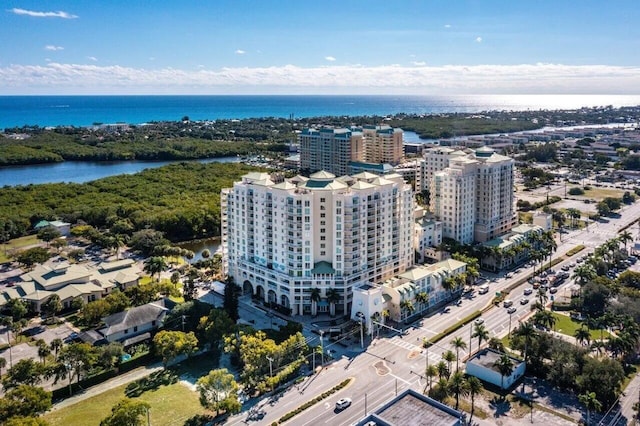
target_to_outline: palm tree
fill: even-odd
[[[538,289],[538,293],[537,295],[539,303],[543,306],[543,311],[548,299],[548,295],[547,297],[546,289],[540,288]]]
[[[589,263],[583,263],[575,268],[572,278],[581,286],[589,282],[597,276],[595,268]]]
[[[333,288],[329,288],[326,293],[327,301],[329,302],[330,306],[330,315],[333,316],[335,315],[335,307],[337,303],[341,300],[341,296],[339,292],[335,289]]]
[[[56,338],[51,341],[49,346],[52,352],[53,350],[54,354],[54,355],[57,361],[59,350],[63,347],[63,343],[62,339],[58,338]]]
[[[407,319],[406,318],[410,317],[415,310],[415,308],[413,304],[410,300],[404,300],[400,303],[400,307],[404,314],[405,312],[407,316],[405,316],[401,314],[401,318]]]
[[[50,355],[51,354],[51,350],[45,341],[41,339],[40,339],[36,342],[37,344],[37,348],[38,348],[37,352],[42,364],[46,364],[46,357]]]
[[[125,245],[125,236],[121,234],[115,234],[110,237],[109,244],[110,248],[111,248],[115,249],[116,255],[116,259],[119,259],[119,255],[120,251]]]
[[[505,351],[505,347],[501,339],[500,339],[496,337],[493,337],[489,339],[488,343],[488,347],[499,352],[503,352]]]
[[[514,364],[510,357],[506,354],[502,354],[499,359],[495,361],[494,366],[498,371],[501,375],[501,388],[504,389],[504,377],[511,375],[513,370]]]
[[[504,255],[504,253],[502,249],[498,246],[492,246],[490,250],[491,250],[491,254],[494,261],[494,271],[496,272],[502,269],[502,263]]]
[[[167,264],[163,256],[154,256],[145,260],[144,265],[144,271],[148,273],[152,277],[157,274],[159,282],[160,274],[168,268]]]
[[[598,352],[598,355],[602,355],[607,346],[605,342],[601,340],[596,340],[594,341],[593,341],[590,348],[592,351],[594,350]]]
[[[483,340],[487,341],[490,337],[489,332],[483,324],[476,324],[474,327],[474,332],[471,337],[477,337],[478,339],[478,350],[480,350],[481,344]]]
[[[426,291],[420,291],[422,292],[417,293],[415,297],[415,301],[419,304],[421,314],[428,306],[429,298],[428,293],[424,292]]]
[[[426,370],[425,372],[426,376],[428,379],[428,385],[430,389],[432,386],[432,379],[438,375],[438,369],[436,365],[430,364]],[[4,358],[0,358],[1,359],[3,359]]]
[[[2,375],[2,371],[6,366],[7,363],[6,358],[0,357],[0,376]]]
[[[449,292],[449,299],[451,299],[453,291],[457,286],[457,281],[455,277],[456,276],[448,276],[442,281],[442,285],[443,289]]]
[[[577,224],[577,218],[578,220],[581,216],[581,212],[578,210],[574,208],[567,208],[566,210],[566,214],[570,219],[571,217],[571,224],[572,228],[575,228]]]
[[[557,320],[551,311],[542,310],[544,311],[538,311],[533,317],[533,322],[538,325],[544,327],[551,330],[554,326]]]
[[[627,243],[633,242],[633,238],[631,234],[628,230],[624,231],[618,235],[618,239],[620,243],[624,244],[624,248],[626,254],[627,252]]]
[[[448,380],[448,379],[450,375],[450,371],[447,366],[447,364],[445,361],[441,361],[436,364],[436,368],[438,372],[438,376],[440,380],[444,378]]]
[[[574,334],[576,341],[579,345],[585,345],[583,344],[589,345],[591,340],[591,335],[589,330],[583,327],[582,327],[578,329],[577,328]]]
[[[465,350],[467,349],[467,345],[465,341],[460,337],[455,337],[454,339],[450,341],[450,343],[454,348],[456,352],[456,370],[459,370],[459,351],[460,349]]]
[[[475,396],[481,393],[484,389],[481,381],[477,378],[473,376],[469,376],[467,379],[468,389],[469,394],[471,398],[471,414],[470,419],[473,417],[475,405]]]
[[[514,336],[518,336],[523,338],[525,342],[524,354],[525,364],[527,361],[528,353],[528,349],[531,345],[533,340],[537,335],[537,332],[533,326],[531,322],[525,322],[520,324],[520,325],[514,332]]]
[[[468,384],[462,372],[457,371],[450,378],[448,386],[450,391],[454,394],[456,401],[455,409],[457,410],[459,405],[459,399],[460,395],[464,396],[469,393]]]
[[[587,411],[587,417],[586,426],[588,426],[590,422],[590,414],[591,410],[601,411],[602,405],[596,397],[596,392],[586,392],[578,396],[579,401],[584,405]]]
[[[384,325],[390,316],[390,311],[387,309],[383,309],[381,313],[382,319]]]
[[[319,288],[315,287],[311,289],[310,293],[310,297],[312,304],[311,309],[312,307],[312,315],[315,316],[317,315],[317,309],[319,300],[320,301],[321,297],[321,293]]]
[[[443,360],[447,362],[449,371],[452,371],[452,362],[457,360],[456,354],[449,350],[445,352],[442,355]]]

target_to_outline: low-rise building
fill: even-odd
[[[466,263],[452,259],[448,259],[428,266],[416,266],[394,277],[384,281],[380,284],[365,284],[354,289],[351,319],[356,321],[365,320],[368,332],[373,334],[372,320],[379,321],[389,319],[395,322],[402,322],[415,315],[424,314],[434,307],[448,300],[451,296],[451,290],[447,290],[443,284],[447,278],[459,275],[466,271]]]
[[[520,224],[512,229],[508,234],[493,239],[482,244],[489,254],[481,258],[481,268],[497,271],[525,262],[529,259],[529,254],[533,244],[535,244],[533,234],[541,235],[543,232],[543,228],[537,225],[525,224]]]
[[[85,304],[103,297],[115,289],[124,290],[139,283],[139,272],[134,266],[134,262],[131,258],[110,262],[103,262],[97,267],[93,267],[83,264],[70,264],[66,262],[57,263],[52,266],[38,265],[20,277],[22,282],[0,293],[0,307],[12,299],[18,298],[28,302],[33,312],[40,312],[41,305],[54,294],[58,295],[62,303],[64,309],[68,309],[74,299],[81,297]]]
[[[459,426],[464,424],[464,417],[463,413],[427,396],[421,394],[411,389],[408,389],[392,399],[374,412],[368,415],[363,419],[356,423],[357,426],[366,426],[375,424],[381,426],[412,426],[416,425],[443,426]]]
[[[92,344],[103,344],[115,342],[121,343],[126,347],[151,339],[153,334],[163,326],[165,318],[170,311],[175,306],[175,302],[165,298],[160,300],[132,308],[108,316],[102,319],[104,326],[81,334],[79,339]]]
[[[466,374],[476,377],[485,382],[490,383],[504,389],[508,389],[520,378],[525,374],[526,366],[526,362],[513,357],[508,357],[512,364],[512,372],[508,375],[502,376],[498,367],[501,357],[506,354],[490,349],[484,349],[476,354],[467,361],[465,370]]]

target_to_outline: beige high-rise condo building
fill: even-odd
[[[321,170],[308,178],[297,176],[277,183],[266,173],[250,173],[221,193],[222,223],[223,263],[228,265],[228,274],[245,292],[255,295],[262,300],[292,311],[292,315],[313,314],[319,312],[350,313],[353,288],[366,283],[379,282],[403,272],[413,264],[414,201],[412,188],[398,174],[392,174],[382,177],[368,173],[339,177]]]
[[[339,176],[347,175],[353,173],[349,166],[351,162],[361,163],[397,165],[402,162],[404,154],[403,147],[403,130],[384,125],[380,126],[362,126],[364,127],[339,128],[304,129],[298,136],[300,148],[300,169],[304,175],[323,170]]]
[[[511,158],[497,154],[491,148],[483,147],[470,154],[462,155],[448,155],[448,164],[443,170],[433,172],[430,184],[430,209],[443,224],[443,236],[457,240],[461,243],[484,242],[509,232],[516,222],[516,214],[514,202],[514,162]],[[425,153],[425,161],[429,160],[430,155],[429,150]],[[434,156],[442,156],[441,152],[434,151]]]

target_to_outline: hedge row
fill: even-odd
[[[575,247],[567,252],[565,256],[570,257],[585,249],[585,246],[583,245],[579,245]]]
[[[294,410],[287,413],[280,418],[277,423],[273,421],[272,425],[277,424],[282,424],[293,417],[299,414],[303,411],[335,393],[347,386],[354,378],[348,378],[342,382],[331,389],[325,392]]]
[[[480,311],[475,311],[455,324],[451,326],[429,339],[425,339],[423,342],[423,347],[428,348],[450,334],[456,331],[480,316],[483,313]]]

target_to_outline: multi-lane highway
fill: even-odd
[[[453,348],[449,342],[455,337],[464,338],[471,351],[477,350],[478,338],[471,338],[473,322],[464,326],[426,350],[421,347],[422,340],[433,336],[478,310],[484,311],[481,317],[491,336],[502,337],[508,333],[510,319],[512,329],[516,327],[518,322],[531,313],[531,305],[535,303],[536,292],[526,296],[522,293],[530,284],[524,283],[508,295],[517,311],[510,315],[504,307],[490,305],[496,291],[502,291],[511,284],[531,274],[531,268],[522,268],[507,280],[502,275],[490,284],[490,293],[464,298],[460,306],[453,305],[406,328],[403,334],[395,333],[366,341],[365,349],[359,349],[357,342],[347,348],[324,341],[324,347],[334,355],[335,360],[327,364],[322,371],[307,378],[280,395],[259,400],[251,409],[229,419],[228,424],[270,424],[289,412],[349,377],[354,378],[352,384],[300,414],[290,421],[293,425],[348,425],[356,422],[401,391],[409,387],[422,391],[426,385],[424,374],[427,363],[440,362],[442,353]],[[556,270],[576,259],[617,234],[620,229],[640,217],[640,202],[624,208],[619,219],[612,219],[608,222],[591,224],[588,230],[573,231],[563,235],[558,243],[557,256],[561,256],[576,245],[584,244],[586,249],[554,266]],[[335,402],[341,397],[349,397],[354,401],[349,408],[340,411],[335,409]],[[252,420],[251,413],[257,411],[262,412],[258,420]],[[571,280],[566,280],[564,285],[559,288],[558,295],[562,293]],[[521,305],[519,301],[525,297],[531,299],[527,305]],[[466,358],[467,351],[460,350],[460,359]],[[636,235],[637,229],[631,229],[632,234]]]

